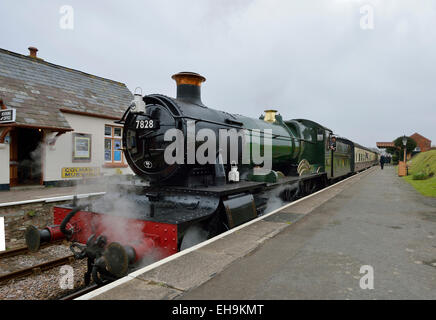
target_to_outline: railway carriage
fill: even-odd
[[[377,165],[378,161],[378,154],[374,151],[370,149],[360,145],[356,143],[354,143],[354,171],[357,172],[364,170],[374,165]]]

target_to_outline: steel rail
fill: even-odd
[[[66,295],[59,298],[57,299],[60,300],[74,300],[74,299],[93,291],[100,287],[96,284],[95,283],[93,284],[88,286],[77,290],[71,293]],[[110,282],[105,283],[106,284]]]
[[[63,257],[39,264],[26,268],[14,271],[0,276],[0,282],[6,281],[17,278],[27,276],[34,274],[39,274],[47,270],[63,265],[67,263],[72,263],[74,260],[74,255],[70,255]]]
[[[5,251],[0,252],[0,259],[3,259],[13,257],[19,255],[26,254],[30,253],[27,246],[22,246],[24,247],[21,247]],[[53,245],[58,244],[62,241],[55,241],[57,242],[45,243],[41,244],[40,249],[52,246]]]

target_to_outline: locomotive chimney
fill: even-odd
[[[177,87],[177,99],[196,104],[203,105],[201,98],[201,83],[205,81],[206,78],[197,73],[191,72],[182,72],[175,74],[171,77],[176,81]]]

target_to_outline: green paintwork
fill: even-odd
[[[280,179],[284,177],[282,173],[272,170],[268,172],[263,174],[254,174],[253,172],[248,175],[247,179],[251,181],[260,182],[275,183]]]
[[[259,137],[259,133],[252,130],[260,130],[260,144],[250,141],[249,146],[251,155],[253,148],[260,148],[260,153],[262,156],[264,151],[263,138],[264,134],[263,133],[265,129],[270,129],[272,132],[272,146],[271,150],[272,154],[272,169],[276,171],[281,171],[286,174],[287,174],[292,164],[296,163],[298,159],[299,148],[300,144],[298,139],[289,129],[282,120],[281,116],[277,114],[275,123],[270,123],[266,122],[261,119],[254,119],[238,115],[237,120],[243,123],[243,127],[251,132],[252,136]],[[251,167],[256,166],[251,158]]]
[[[347,140],[345,140],[338,138],[336,142],[337,149],[332,153],[331,149],[328,152],[329,156],[328,157],[329,165],[331,162],[331,158],[333,153],[333,177],[335,178],[346,175],[352,172],[352,165],[353,149],[351,145],[346,143]],[[331,169],[331,164],[327,167],[331,170]],[[330,172],[330,176],[331,175],[331,171]]]
[[[311,164],[311,172],[325,172],[325,168],[326,168],[324,155],[326,146],[326,140],[331,130],[328,129],[313,121],[304,119],[298,119],[285,122],[287,125],[296,135],[301,136],[301,148],[298,160],[298,163],[305,159]]]
[[[331,175],[331,152],[329,148],[329,137],[332,133],[331,130],[313,121],[305,119],[299,119],[283,121],[281,115],[276,115],[276,122],[270,123],[263,121],[263,118],[257,119],[250,118],[238,115],[237,120],[243,123],[244,128],[250,130],[257,129],[262,131],[266,129],[272,130],[273,137],[272,142],[272,154],[273,172],[263,175],[249,175],[249,179],[254,181],[271,182],[275,182],[277,179],[275,171],[282,172],[286,175],[293,174],[297,174],[297,166],[304,160],[308,161],[310,166],[310,170],[305,170],[302,174],[318,172],[326,172],[329,178]],[[336,152],[334,159],[334,176],[345,174],[349,172],[351,165],[350,150],[345,150],[343,154]],[[259,147],[263,155],[263,134],[261,134],[261,141],[260,145],[255,145],[253,141],[250,142],[250,152],[255,147]],[[252,161],[250,167],[255,166]]]

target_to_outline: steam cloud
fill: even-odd
[[[267,193],[268,201],[265,209],[264,214],[266,214],[281,207],[282,206],[287,203],[287,201],[283,201],[280,195],[281,193],[287,189],[291,189],[294,193],[295,192],[297,188],[297,184],[295,184],[290,186],[288,185],[282,186],[268,192]]]
[[[134,245],[141,242],[144,238],[144,234],[143,229],[147,221],[145,221],[150,214],[149,207],[149,202],[144,195],[136,195],[121,186],[129,181],[129,177],[119,175],[109,177],[111,178],[109,186],[105,178],[98,178],[97,183],[107,185],[107,191],[104,196],[91,202],[91,210],[96,213],[100,213],[98,224],[98,230],[108,238],[108,243],[115,241],[123,245]],[[155,248],[151,253],[143,257],[142,260],[137,262],[135,267],[142,267],[161,259],[163,255],[159,248]],[[76,186],[76,193],[84,193],[80,190],[90,183],[85,180],[81,180],[82,183]],[[81,199],[78,204],[84,204],[90,201],[86,199]],[[96,183],[95,180],[91,183]]]

